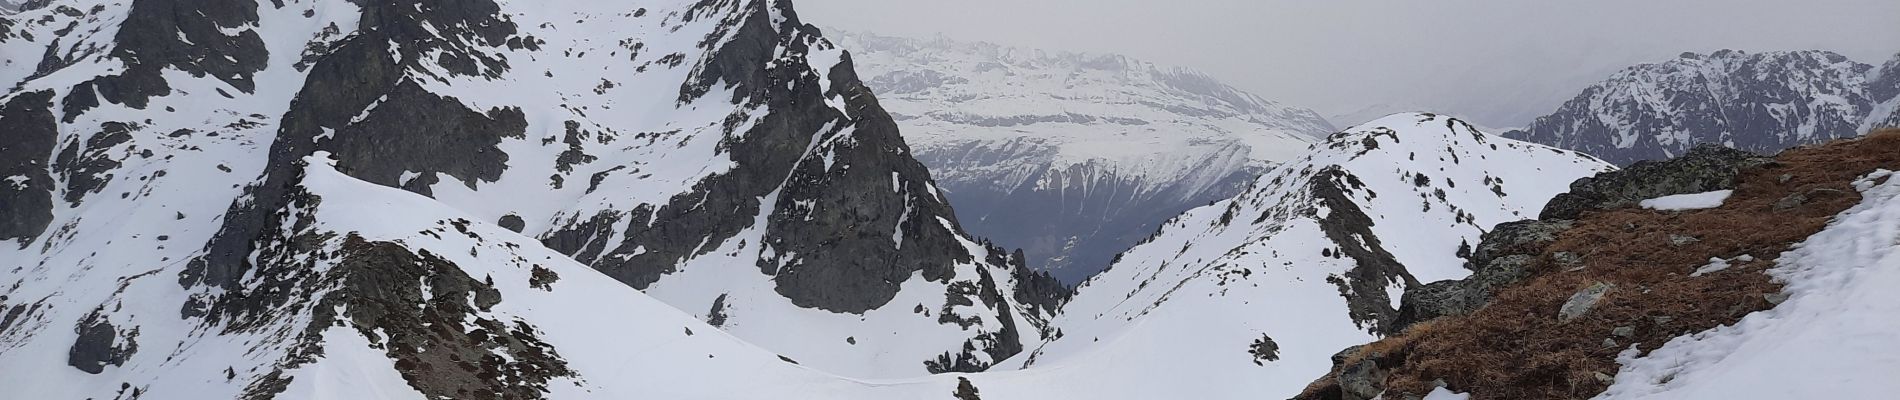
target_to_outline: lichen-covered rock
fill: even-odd
[[[1715,145],[1700,145],[1680,157],[1664,161],[1647,161],[1639,162],[1623,170],[1600,174],[1594,177],[1579,179],[1571,184],[1571,191],[1551,199],[1540,215],[1540,219],[1575,219],[1586,211],[1617,208],[1635,204],[1643,200],[1665,196],[1733,189],[1742,170],[1772,162],[1771,158]]]
[[[1341,369],[1338,378],[1343,400],[1369,400],[1377,398],[1386,391],[1385,382],[1389,374],[1387,370],[1381,368],[1375,360],[1369,358],[1348,365]]]
[[[1558,320],[1567,322],[1583,316],[1590,312],[1608,293],[1615,289],[1615,285],[1601,282],[1597,282],[1586,288],[1579,291],[1571,296],[1560,308],[1558,314]]]
[[[1395,332],[1420,322],[1444,316],[1469,314],[1490,301],[1496,289],[1518,282],[1530,274],[1529,268],[1550,242],[1556,239],[1557,234],[1572,227],[1572,222],[1567,220],[1525,220],[1499,224],[1481,237],[1481,242],[1471,254],[1467,268],[1473,269],[1472,275],[1464,279],[1440,281],[1413,287],[1404,292],[1395,323]]]

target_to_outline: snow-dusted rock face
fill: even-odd
[[[843,35],[840,46],[851,50],[861,74],[898,121],[919,159],[929,166],[971,231],[1007,247],[1024,248],[1029,264],[1074,284],[1106,267],[1113,256],[1152,233],[1158,224],[1188,209],[1233,196],[1272,164],[1290,159],[1333,128],[1314,112],[1269,101],[1226,85],[1197,72],[1160,66],[1120,56],[1052,52],[946,40],[916,40],[857,33]]]
[[[433,396],[570,390],[564,375],[601,389],[624,376],[575,364],[579,352],[649,357],[616,345],[714,356],[663,337],[619,333],[614,326],[673,320],[645,306],[618,308],[639,290],[805,366],[860,378],[979,370],[1040,339],[1038,325],[1057,300],[1046,283],[1005,252],[969,239],[888,115],[855,76],[850,57],[799,20],[786,1],[710,0],[613,5],[582,1],[54,1],[0,18],[0,78],[12,83],[0,108],[0,319],[0,373],[11,388],[58,378],[49,398],[111,398],[122,381],[138,387],[162,381],[222,382],[208,393],[274,393],[327,378],[283,379],[310,364],[396,362],[394,381]],[[388,344],[390,329],[418,329],[409,317],[474,324],[459,332],[434,327],[424,343]],[[379,186],[415,193],[414,199],[317,203]],[[361,181],[332,191],[312,189],[306,160],[321,152],[330,180]],[[488,314],[496,298],[555,297],[531,313]],[[480,375],[416,378],[463,367],[474,364]],[[555,321],[546,313],[581,315],[602,325]],[[610,294],[596,282],[609,277],[630,288]],[[582,281],[595,289],[569,295],[562,284]],[[494,239],[502,227],[535,240]],[[587,265],[605,274],[577,272],[553,264]],[[365,342],[388,355],[351,353]]]
[[[1468,276],[1464,261],[1479,236],[1497,223],[1534,217],[1547,200],[1575,180],[1613,167],[1580,153],[1486,135],[1457,119],[1437,115],[1410,113],[1388,116],[1334,134],[1260,178],[1237,197],[1193,210],[1165,224],[1153,237],[1122,255],[1112,268],[1088,280],[1051,324],[1057,337],[1007,365],[1080,374],[1093,382],[1073,387],[1102,388],[1105,395],[1134,398],[1168,397],[1168,393],[1207,393],[1193,398],[1279,398],[1291,396],[1331,367],[1330,357],[1338,350],[1385,333],[1395,319],[1402,292],[1419,284]],[[1145,380],[1142,389],[1113,384],[1122,380]],[[1120,368],[1129,365],[1194,367]]]
[[[1900,56],[1882,66],[1859,63],[1827,51],[1805,51],[1752,53],[1725,50],[1706,55],[1687,53],[1672,61],[1633,66],[1587,89],[1549,115],[1540,117],[1526,129],[1507,132],[1503,136],[1586,152],[1621,165],[1682,155],[1699,143],[1717,144],[1759,153],[1772,153],[1791,147],[1860,135],[1879,127],[1900,126]]]

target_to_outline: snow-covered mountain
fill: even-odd
[[[1687,53],[1671,61],[1630,67],[1587,89],[1549,115],[1540,117],[1527,128],[1504,133],[1508,137],[1582,151],[1622,165],[1680,155],[1697,144],[1712,143],[1760,153],[1772,153],[1790,147],[1856,136],[1878,127],[1900,126],[1900,55],[1881,66],[1860,63],[1826,50],[1752,53],[1724,50],[1708,54]]]
[[[1061,296],[1053,283],[1022,268],[1022,259],[967,237],[923,165],[912,158],[894,123],[855,75],[850,56],[801,22],[787,1],[686,0],[614,5],[583,1],[59,0],[0,20],[0,80],[13,83],[0,101],[0,304],[0,388],[36,387],[42,398],[324,397],[346,390],[411,387],[429,396],[570,394],[661,393],[715,397],[774,386],[774,375],[852,386],[828,373],[871,379],[981,369],[1040,339],[1040,324]],[[735,386],[714,376],[756,370],[762,386]],[[688,310],[703,325],[659,305]]]
[[[1564,192],[1572,180],[1613,168],[1587,155],[1483,134],[1457,119],[1431,114],[1407,113],[1380,118],[1334,134],[1250,184],[1239,196],[1187,212],[1166,224],[1147,241],[1122,254],[1112,268],[1088,280],[1051,323],[1057,337],[1003,366],[1062,371],[1087,378],[1077,389],[1119,398],[1280,398],[1292,396],[1331,365],[1329,357],[1342,348],[1377,337],[1392,328],[1401,294],[1410,286],[1468,275],[1464,260],[1479,236],[1497,223],[1533,217],[1553,195]],[[1115,383],[1130,380],[1144,381],[1138,389]]]
[[[902,127],[918,158],[929,166],[971,232],[1008,247],[1023,249],[1032,267],[1049,271],[1065,282],[1077,282],[1105,268],[1114,256],[1153,232],[1158,224],[1186,210],[1232,196],[1271,165],[1291,158],[1334,128],[1314,112],[1262,99],[1190,70],[1162,66],[1121,56],[1042,51],[944,39],[918,40],[848,32],[839,43],[852,51],[861,75]]]

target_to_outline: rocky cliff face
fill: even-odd
[[[1725,50],[1709,54],[1684,53],[1679,59],[1631,67],[1586,90],[1549,115],[1539,118],[1526,129],[1508,132],[1504,136],[1590,153],[1620,165],[1679,156],[1699,144],[1715,144],[1756,152],[1774,152],[1791,147],[1856,136],[1876,127],[1894,126],[1900,91],[1894,90],[1896,59],[1881,66],[1860,63],[1827,51],[1809,51],[1751,53]]]
[[[1332,132],[1334,128],[1312,111],[1259,98],[1194,71],[1159,66],[1121,56],[1055,52],[940,39],[918,40],[855,33],[843,35],[842,45],[852,50],[862,74],[900,124],[920,160],[930,167],[971,231],[1009,247],[1023,247],[1029,264],[1074,284],[1106,267],[1115,255],[1149,235],[1162,222],[1186,210],[1231,197],[1270,166],[1296,156],[1308,143]]]
[[[54,1],[1,19],[0,51],[40,56],[34,64],[10,56],[0,75],[14,84],[0,104],[0,239],[11,243],[0,251],[0,303],[44,305],[12,309],[4,338],[6,367],[46,366],[40,349],[66,348],[75,325],[87,340],[72,347],[71,363],[85,372],[139,379],[198,370],[127,372],[116,367],[153,364],[190,340],[225,340],[220,334],[274,329],[284,362],[219,378],[268,390],[244,392],[261,396],[293,385],[280,378],[344,340],[320,327],[343,315],[376,347],[392,329],[426,331],[434,319],[485,313],[494,295],[477,265],[549,264],[519,246],[547,248],[809,367],[868,377],[982,370],[1041,337],[1040,325],[1064,293],[1000,247],[969,239],[921,162],[914,160],[896,125],[856,76],[851,57],[800,20],[788,2],[704,0],[616,6],[586,2],[434,1]],[[495,394],[525,398],[578,368],[563,364],[543,345],[537,317],[521,314],[480,330],[520,340],[438,338],[387,347],[411,386],[431,395]],[[308,188],[310,159],[318,155],[327,172],[430,199],[397,204],[454,211],[400,209],[392,214],[457,215],[399,226],[422,233],[354,238],[390,213],[311,212],[325,195]],[[499,353],[510,387],[469,388],[473,381],[422,383],[419,364],[445,368],[432,350],[484,347]],[[494,245],[472,225],[506,228],[540,243],[509,240],[506,248],[419,245],[417,236],[464,235]],[[577,272],[562,269],[536,279],[556,291]],[[413,309],[412,299],[470,297],[470,301]],[[603,319],[622,318],[619,310],[573,305],[586,311]],[[358,299],[330,299],[326,291],[375,293]],[[467,362],[491,356],[444,351]],[[150,305],[139,311],[120,311],[120,302]]]

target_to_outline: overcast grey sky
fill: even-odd
[[[1820,49],[1836,51],[1864,63],[1881,64],[1900,49],[1900,0],[1605,0],[1583,1],[1372,0],[1354,1],[1285,0],[797,0],[802,19],[822,26],[901,36],[943,35],[955,39],[1059,50],[1117,53],[1200,70],[1265,97],[1315,109],[1328,116],[1353,113],[1370,106],[1382,111],[1425,109],[1472,116],[1482,124],[1499,127],[1518,125],[1551,110],[1589,84],[1633,63],[1663,61],[1686,51],[1705,53],[1725,48],[1753,51]],[[1344,126],[1361,121],[1333,121]]]

